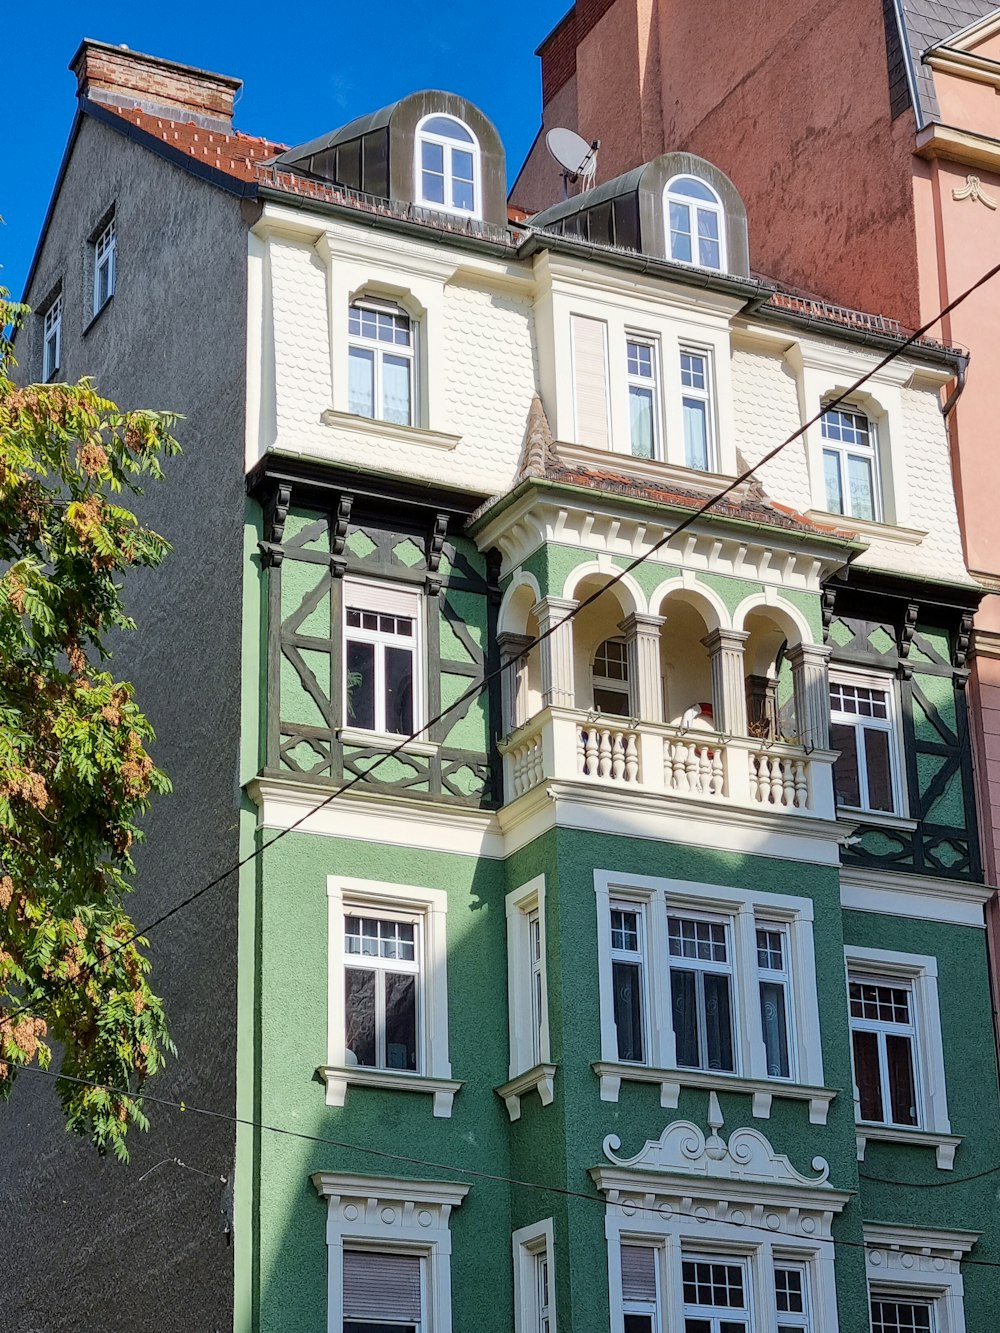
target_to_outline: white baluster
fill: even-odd
[[[782,764],[780,759],[773,757],[771,760],[771,796],[770,803],[774,805],[782,805],[782,791],[783,787],[782,778]]]
[[[586,732],[581,728],[577,728],[576,735],[577,763],[578,772],[581,774],[586,774],[586,753],[585,742]]]
[[[638,743],[636,735],[630,732],[626,739],[625,760],[625,775],[626,781],[633,782],[637,781],[639,770]]]
[[[718,796],[722,794],[724,783],[724,776],[722,754],[717,746],[712,752],[711,771],[709,790],[712,796]]]
[[[795,789],[793,759],[785,758],[782,762],[783,788],[782,797],[782,804],[787,807],[793,807],[795,803]]]
[[[586,774],[592,777],[596,776],[598,771],[598,732],[593,726],[587,729],[586,738]]]
[[[598,776],[604,780],[611,775],[611,746],[610,733],[605,729],[601,729],[599,733],[598,762]]]
[[[689,790],[688,773],[688,746],[686,742],[678,742],[675,747],[674,758],[674,790],[685,792]]]
[[[700,795],[710,795],[712,762],[710,746],[702,745],[698,751],[699,760],[698,789]]]
[[[612,759],[611,777],[615,780],[620,780],[625,772],[624,740],[621,732],[608,733],[611,739]]]
[[[795,804],[798,808],[808,808],[808,785],[805,760],[796,759],[794,776]]]

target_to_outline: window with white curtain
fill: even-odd
[[[416,425],[415,394],[415,326],[409,315],[397,303],[366,298],[351,303],[348,313],[348,404],[350,413],[399,425]]]
[[[870,521],[881,521],[882,515],[876,426],[863,412],[847,407],[826,409],[821,420],[826,505],[829,512]]]
[[[352,580],[344,583],[344,721],[348,728],[390,736],[409,736],[421,723],[421,596],[411,589]]]
[[[657,347],[652,341],[629,337],[626,342],[630,443],[632,456],[649,459],[660,457],[658,384],[657,379]]]
[[[669,181],[664,196],[668,235],[668,252],[672,260],[716,271],[724,271],[726,267],[725,216],[721,199],[706,182],[691,176],[678,176]]]
[[[417,203],[428,207],[476,218],[482,217],[481,155],[477,138],[469,127],[455,117],[440,114],[426,117],[419,123],[416,133],[416,151]]]
[[[714,405],[710,355],[708,351],[681,347],[680,362],[684,434],[685,466],[704,471],[712,471],[716,466],[714,435]]]
[[[848,808],[878,813],[902,813],[902,768],[895,695],[891,677],[865,673],[847,673],[831,672],[830,686],[831,714],[831,748],[840,752],[834,767],[834,782],[837,803]]]

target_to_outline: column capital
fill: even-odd
[[[534,636],[508,631],[502,631],[497,635],[496,642],[501,651],[506,653],[510,656],[516,655],[534,643]]]
[[[658,637],[660,629],[667,623],[667,617],[634,611],[619,622],[619,629],[627,636],[646,634]]]
[[[742,646],[750,638],[750,632],[719,627],[712,631],[701,640],[702,644],[712,653],[728,649],[733,650],[742,650]]]
[[[531,609],[531,614],[535,615],[539,621],[557,619],[562,620],[578,606],[578,600],[551,596],[541,597]]]
[[[832,653],[832,649],[829,645],[801,642],[788,648],[786,654],[787,659],[793,668],[800,664],[804,666],[809,665],[822,666],[828,662]]]

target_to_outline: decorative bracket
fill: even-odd
[[[433,528],[428,541],[427,552],[427,571],[425,586],[428,595],[435,596],[439,593],[442,583],[439,569],[448,527],[449,518],[448,514],[438,513],[435,518]]]
[[[829,631],[833,620],[836,597],[836,592],[832,587],[824,586],[821,593],[821,608],[823,635],[823,641],[827,642],[829,638]]]
[[[264,514],[264,523],[265,539],[257,544],[262,556],[262,563],[265,568],[272,566],[279,567],[284,559],[284,550],[281,544],[283,540],[285,524],[291,499],[291,484],[278,482],[266,503]]]
[[[334,578],[342,578],[346,568],[345,546],[354,499],[352,493],[341,494],[331,528],[331,542],[330,565],[331,573]]]
[[[898,650],[901,659],[908,658],[919,614],[919,606],[915,603],[909,603],[905,608],[903,621],[900,627],[899,635]]]
[[[952,659],[954,668],[959,671],[965,671],[970,650],[973,625],[973,615],[970,611],[962,615],[955,639]]]

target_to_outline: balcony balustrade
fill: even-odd
[[[837,753],[781,742],[683,729],[664,724],[623,719],[559,707],[547,707],[536,714],[502,743],[506,801],[513,801],[548,780],[576,782],[698,800],[721,806],[733,806],[835,820],[832,768]]]

